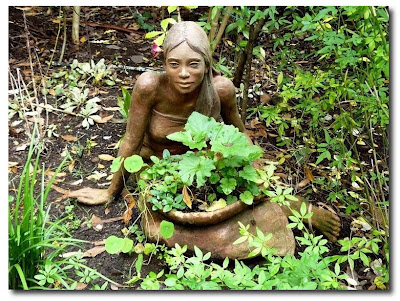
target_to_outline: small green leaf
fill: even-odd
[[[239,244],[244,242],[249,238],[246,236],[242,236],[240,237],[235,241],[233,243],[234,245]]]
[[[172,18],[166,18],[168,19],[163,19],[160,23],[161,26],[164,32],[167,31],[168,25],[168,24],[172,23],[170,24],[174,24],[177,22]]]
[[[148,255],[154,251],[155,249],[155,245],[152,243],[146,243],[144,247],[143,253],[146,255]]]
[[[279,87],[282,83],[283,81],[283,72],[280,72],[277,78],[277,83]]]
[[[161,34],[158,38],[154,40],[154,43],[159,46],[160,46],[162,45],[165,38],[165,33]]]
[[[163,32],[161,31],[151,31],[153,32],[148,32],[145,36],[145,38],[149,38],[150,39],[155,37],[156,36],[163,34]]]
[[[253,182],[257,182],[259,178],[256,170],[253,166],[249,165],[247,165],[239,172],[239,176],[249,181]]]
[[[134,156],[127,157],[124,162],[124,166],[127,171],[131,173],[133,173],[138,171],[143,167],[144,163],[142,158],[138,155],[132,155]]]
[[[307,210],[306,205],[304,202],[301,204],[300,211],[301,216],[304,216],[305,215]]]
[[[223,192],[227,195],[229,195],[236,187],[237,183],[235,179],[233,178],[224,178],[219,182],[221,183],[220,186]]]
[[[168,239],[172,237],[174,233],[174,224],[171,222],[164,220],[160,223],[160,231],[162,236],[166,239]]]
[[[113,160],[112,163],[111,168],[111,172],[113,173],[117,172],[120,168],[122,164],[122,163],[124,160],[124,158],[120,156],[119,156]]]
[[[168,13],[171,13],[175,11],[178,7],[179,6],[169,6],[167,7]]]
[[[203,254],[201,250],[196,246],[194,246],[194,248],[195,254],[197,258],[201,259],[203,258]]]
[[[248,205],[251,205],[253,202],[254,196],[250,193],[252,192],[246,191],[244,191],[244,192],[240,194],[240,200],[244,203]]]
[[[122,252],[124,253],[128,253],[132,250],[133,246],[133,240],[126,237],[123,240],[123,245],[121,249]]]
[[[121,251],[125,243],[123,238],[115,237],[117,236],[112,235],[107,238],[105,242],[105,247],[106,251],[110,254],[115,254]]]
[[[138,254],[138,255],[135,265],[136,271],[139,276],[140,274],[143,262],[143,254]]]

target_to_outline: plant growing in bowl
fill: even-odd
[[[147,165],[138,154],[125,158],[118,157],[113,162],[112,171],[117,171],[123,163],[125,169],[132,173],[143,169],[137,182],[141,198],[141,203],[147,206],[140,206],[141,210],[154,220],[154,215],[161,214],[162,218],[184,226],[206,227],[223,223],[245,210],[268,194],[269,183],[266,179],[266,172],[253,167],[253,162],[262,156],[262,149],[258,146],[250,144],[246,135],[240,132],[236,127],[219,123],[214,119],[193,111],[188,120],[183,131],[170,134],[167,138],[174,141],[181,142],[190,149],[185,153],[178,155],[171,155],[168,150],[164,150],[162,158],[151,156],[152,165]],[[287,222],[286,217],[276,207],[273,215],[279,217],[279,224]],[[235,232],[239,233],[236,220],[234,220]]]

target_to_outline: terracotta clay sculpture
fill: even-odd
[[[229,79],[217,74],[213,69],[213,61],[207,36],[203,29],[194,22],[179,22],[170,28],[163,45],[163,61],[165,73],[156,73],[146,72],[140,75],[134,87],[125,136],[118,153],[123,159],[137,153],[148,163],[151,155],[161,157],[164,149],[168,149],[171,154],[181,154],[187,151],[186,145],[166,139],[168,135],[182,130],[188,118],[193,111],[216,118],[222,118],[223,123],[233,125],[245,134],[245,128],[238,111],[234,85]],[[294,241],[292,231],[286,228],[288,215],[292,215],[290,209],[261,200],[256,206],[238,205],[224,211],[235,210],[213,224],[189,225],[181,215],[182,221],[176,220],[176,232],[172,238],[164,242],[172,246],[175,242],[186,244],[190,247],[196,246],[212,252],[214,257],[245,258],[249,250],[243,245],[233,248],[231,243],[239,237],[237,221],[241,220],[245,223],[252,223],[252,229],[256,226],[266,233],[270,232],[274,234],[271,246],[276,248],[281,255],[294,253]],[[122,167],[114,176],[108,189],[85,188],[71,192],[69,196],[84,204],[95,205],[107,203],[120,194],[124,187],[125,180],[129,177],[129,173]],[[336,214],[324,209],[307,204],[307,208],[314,213],[309,222],[330,240],[335,241],[340,231],[340,221]],[[164,219],[174,219],[174,217],[153,212],[144,228],[149,239],[158,235],[160,221]],[[305,199],[293,203],[292,208],[298,210]]]

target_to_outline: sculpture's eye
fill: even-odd
[[[169,63],[170,67],[175,68],[177,68],[179,65],[179,63],[175,62],[171,62]]]

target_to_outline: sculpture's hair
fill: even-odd
[[[220,113],[220,105],[219,98],[214,85],[213,76],[214,72],[213,67],[213,60],[208,37],[202,28],[194,22],[190,21],[184,21],[175,24],[171,27],[167,34],[163,44],[163,59],[164,65],[169,52],[184,42],[188,44],[191,49],[203,56],[208,72],[205,73],[200,92],[196,105],[196,111],[205,115],[217,118]]]

